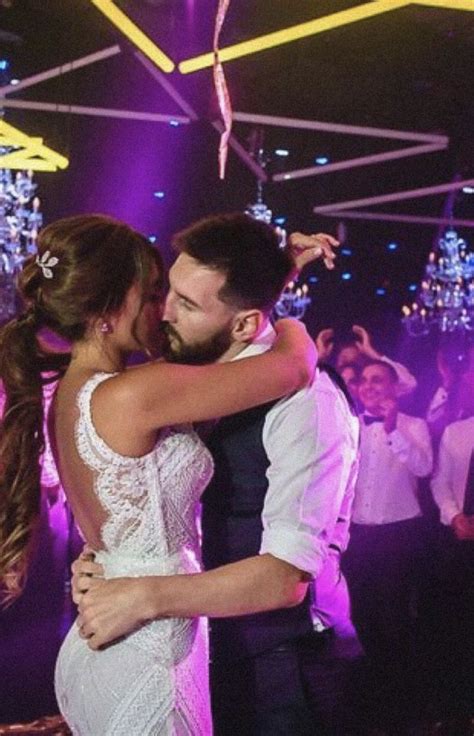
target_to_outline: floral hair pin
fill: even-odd
[[[53,267],[56,266],[59,260],[57,257],[52,256],[48,249],[40,258],[37,254],[35,261],[37,265],[41,268],[43,276],[48,279],[53,279]]]

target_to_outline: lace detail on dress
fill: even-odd
[[[195,433],[188,427],[173,427],[162,431],[152,452],[138,458],[125,456],[112,450],[98,434],[93,424],[91,412],[91,400],[95,387],[115,374],[98,373],[87,381],[78,394],[79,417],[76,426],[76,440],[79,453],[84,463],[94,471],[95,492],[109,516],[102,529],[103,544],[108,552],[120,549],[121,554],[138,555],[142,558],[151,555],[155,558],[172,555],[187,545],[196,550],[195,506],[212,473],[212,459]]]
[[[80,457],[93,473],[94,490],[108,517],[100,530],[104,548],[95,557],[104,567],[105,577],[177,574],[199,572],[199,548],[196,527],[196,504],[212,473],[212,458],[191,427],[173,427],[162,430],[152,451],[140,458],[124,456],[112,450],[96,431],[92,420],[91,401],[94,390],[100,383],[117,374],[99,373],[91,377],[79,391],[77,399],[79,414],[75,428],[75,440]],[[207,634],[197,619],[165,619],[152,622],[102,652],[92,652],[73,626],[60,652],[56,675],[58,702],[74,733],[88,736],[130,734],[182,734],[210,736],[211,731],[207,685]]]

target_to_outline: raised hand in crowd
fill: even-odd
[[[327,328],[320,331],[316,337],[315,342],[320,362],[324,362],[328,360],[333,352],[334,346],[334,330],[331,328]]]
[[[339,247],[339,241],[331,235],[324,233],[306,235],[299,232],[294,232],[289,235],[288,242],[288,246],[292,254],[297,270],[300,271],[308,264],[320,258],[322,258],[327,269],[333,270],[336,254],[333,249]]]
[[[362,355],[371,360],[379,360],[383,358],[383,355],[376,350],[373,345],[368,331],[363,327],[359,325],[352,325],[352,331],[355,336],[355,344]]]

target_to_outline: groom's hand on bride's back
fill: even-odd
[[[72,565],[72,595],[80,613],[76,622],[81,637],[87,640],[88,646],[92,649],[97,650],[138,628],[145,622],[137,614],[138,606],[142,586],[139,579],[119,578],[105,581],[103,567],[94,561],[94,552],[86,547],[79,557]]]
[[[81,637],[87,640],[88,645],[92,650],[97,650],[115,641],[139,628],[146,622],[143,615],[142,592],[146,586],[141,578],[116,578],[107,580],[91,577],[87,583],[87,590],[80,595],[78,604],[79,614],[76,622]]]
[[[79,605],[81,598],[89,588],[90,581],[93,579],[99,579],[103,578],[103,567],[94,561],[94,553],[89,548],[85,547],[82,553],[74,562],[71,567],[72,573],[71,585],[72,587],[72,596],[75,604]]]

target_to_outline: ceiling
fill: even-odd
[[[119,51],[107,59],[8,94],[8,100],[63,105],[64,112],[5,107],[4,120],[30,135],[42,137],[48,146],[70,159],[66,171],[37,175],[47,220],[76,211],[107,211],[123,218],[166,243],[174,230],[209,212],[243,208],[256,194],[256,173],[249,168],[248,154],[263,146],[266,156],[264,198],[276,216],[287,217],[286,227],[344,233],[346,254],[340,256],[336,273],[325,275],[315,269],[314,309],[309,318],[316,325],[365,319],[377,329],[399,319],[399,306],[410,297],[409,286],[419,280],[428,251],[439,236],[441,225],[407,222],[396,219],[443,218],[452,210],[455,219],[474,222],[474,195],[446,192],[355,208],[359,215],[327,217],[312,211],[339,203],[474,179],[474,17],[469,0],[417,2],[229,62],[224,66],[234,111],[260,116],[281,117],[343,126],[341,133],[333,125],[302,128],[235,121],[233,132],[241,154],[230,151],[225,182],[219,182],[217,160],[219,137],[214,125],[219,116],[210,68],[184,75],[178,69],[165,75],[137,56],[136,47],[88,0],[0,0],[0,46],[10,64],[2,82],[25,78],[119,44]],[[217,0],[116,0],[116,4],[175,62],[210,51]],[[376,6],[381,0],[366,3],[347,0],[231,0],[221,37],[222,47],[363,6]],[[138,111],[192,119],[182,125],[81,115],[70,111],[76,106]],[[422,142],[359,134],[368,127],[424,134],[432,137]],[[433,152],[399,158],[394,151],[429,144],[429,140],[445,141]],[[372,163],[333,170],[334,163],[369,157]],[[288,171],[315,169],[309,176],[284,178]],[[472,244],[474,229],[466,224],[457,228]],[[390,153],[394,159],[375,163],[374,156]],[[315,157],[328,157],[327,166],[316,166]],[[289,151],[287,157],[274,154],[277,148]],[[380,219],[357,219],[367,212]]]

